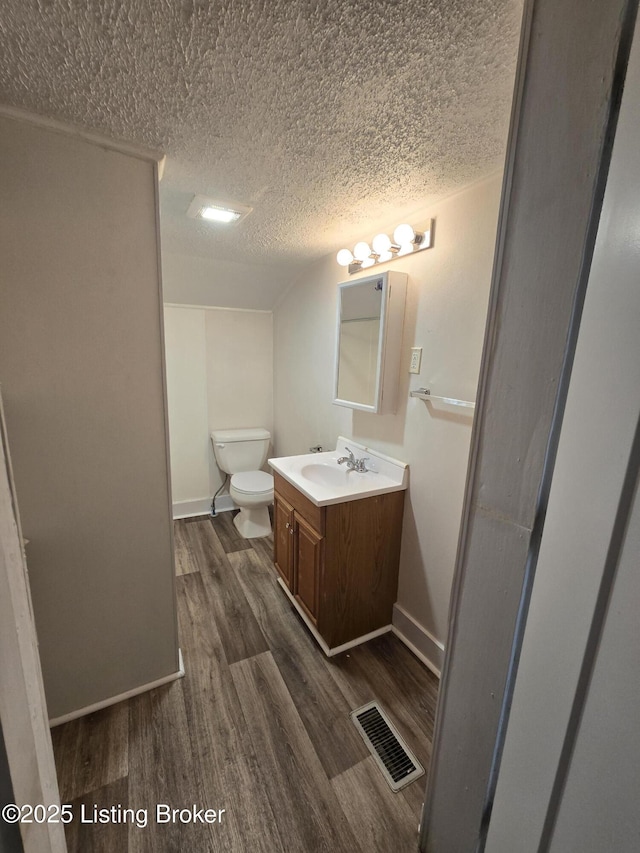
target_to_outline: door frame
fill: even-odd
[[[15,802],[19,807],[28,804],[60,807],[60,798],[48,719],[18,506],[10,459],[2,402],[0,394],[0,660],[0,715]],[[24,853],[67,853],[63,823],[38,823],[20,824]]]
[[[639,0],[623,0],[586,7],[580,0],[526,0],[504,177],[489,308],[449,618],[449,626],[420,837],[420,851],[482,850],[491,812],[514,681],[545,518],[575,346],[602,204]]]

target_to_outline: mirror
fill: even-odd
[[[389,365],[394,366],[397,380],[407,278],[405,274],[387,272],[368,278],[340,284],[338,290],[336,367],[334,403],[370,412],[395,411],[395,386],[392,393],[389,387],[385,398],[385,378]]]
[[[375,281],[370,280],[341,285],[339,289],[340,312],[339,323],[339,343],[336,400],[349,401],[362,407],[373,408],[376,404],[378,365],[381,348],[380,333],[383,304],[382,300],[383,282],[381,277],[377,277]]]

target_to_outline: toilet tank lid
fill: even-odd
[[[243,441],[260,440],[266,440],[270,439],[270,435],[269,431],[263,428],[250,428],[246,429],[212,430],[211,437],[214,442],[223,443],[230,443]]]

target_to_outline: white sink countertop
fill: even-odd
[[[273,470],[297,488],[317,506],[331,505],[406,489],[408,484],[408,465],[379,453],[352,440],[340,436],[337,441],[336,450],[268,459],[269,464]],[[346,464],[339,465],[337,459],[349,455],[345,447],[350,448],[356,459],[368,457],[365,464],[368,470],[364,473],[348,469]]]

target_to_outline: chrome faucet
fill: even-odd
[[[368,472],[365,463],[370,457],[363,457],[359,459],[356,459],[353,453],[349,448],[345,446],[345,451],[349,452],[349,457],[345,456],[341,457],[337,460],[338,464],[346,463],[347,468],[354,471],[362,473]]]
[[[337,461],[339,465],[345,463],[346,463],[348,469],[355,470],[357,466],[357,462],[353,453],[347,446],[345,449],[349,454],[348,458],[347,456],[340,457]]]

